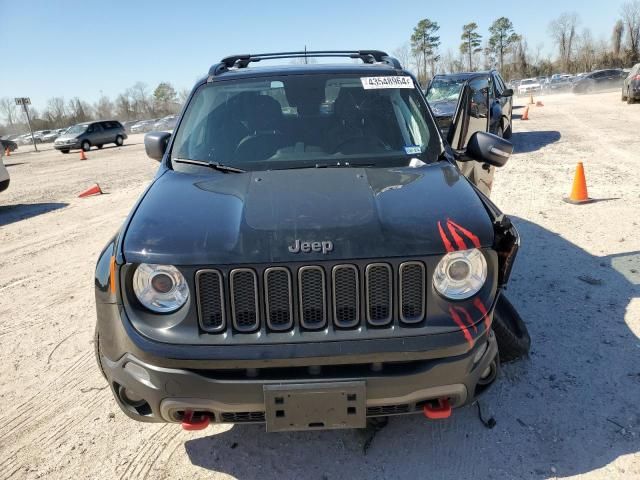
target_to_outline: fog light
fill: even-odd
[[[146,403],[143,397],[138,394],[130,389],[121,386],[119,390],[119,395],[121,400],[128,405],[132,407],[140,407]]]

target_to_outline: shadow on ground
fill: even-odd
[[[239,479],[262,478],[427,478],[449,479],[472,478],[551,478],[581,474],[602,468],[621,456],[639,452],[640,342],[625,322],[625,311],[631,299],[640,297],[640,252],[598,258],[535,223],[513,218],[524,240],[509,290],[509,296],[529,326],[533,342],[530,358],[504,366],[499,380],[481,400],[486,415],[493,415],[498,425],[490,431],[481,424],[473,406],[456,410],[450,420],[431,422],[418,415],[392,418],[387,427],[378,432],[367,454],[362,453],[365,437],[361,431],[342,431],[266,434],[263,426],[239,425],[221,433],[185,442],[185,450],[192,463],[203,468],[228,474]],[[638,472],[619,471],[620,478],[633,478]]]
[[[551,144],[559,141],[561,137],[560,131],[532,131],[530,132],[514,132],[510,140],[514,146],[514,153],[528,153],[537,151]]]
[[[0,205],[0,226],[4,226],[12,223],[30,218],[56,210],[66,207],[69,203],[35,203],[33,204]]]

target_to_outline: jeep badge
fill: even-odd
[[[320,242],[316,241],[312,242],[300,241],[299,239],[295,239],[294,244],[288,247],[289,252],[296,254],[299,253],[310,253],[312,252],[317,253],[321,253],[325,255],[332,251],[334,247],[332,241],[324,241]]]

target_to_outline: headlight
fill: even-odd
[[[162,313],[169,313],[178,309],[184,305],[189,297],[189,290],[185,279],[178,269],[170,265],[140,264],[134,273],[133,280],[133,289],[136,296],[143,306],[155,312]]]
[[[451,300],[461,300],[466,299],[476,294],[483,286],[487,277],[487,264],[484,255],[477,249],[471,249],[448,253],[441,259],[436,268],[433,277],[434,286],[438,293]]]

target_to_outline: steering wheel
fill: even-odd
[[[352,137],[342,142],[333,149],[333,153],[341,152],[341,149],[347,145],[354,144],[357,142],[369,142],[371,145],[380,147],[385,150],[391,150],[391,146],[378,137],[373,135],[364,135],[362,136]]]

